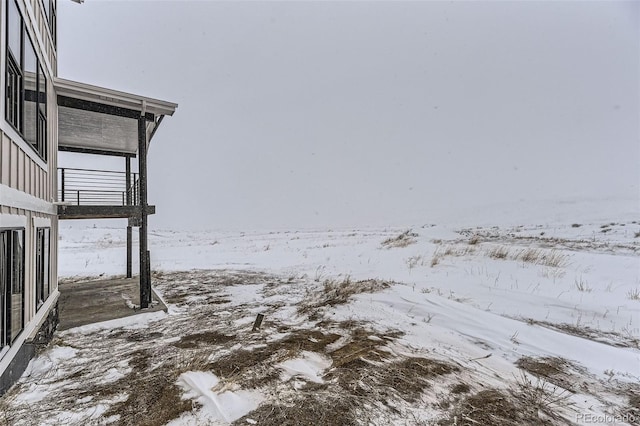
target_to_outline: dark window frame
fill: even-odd
[[[32,40],[27,30],[24,19],[15,0],[7,0],[5,4],[8,11],[11,2],[18,13],[20,32],[20,58],[15,58],[9,47],[9,13],[6,13],[6,68],[5,119],[33,149],[43,161],[47,162],[48,157],[47,120],[46,112],[47,106],[47,79],[44,72],[40,72],[43,68]],[[27,92],[24,81],[26,49],[32,47],[35,55],[36,63],[35,80],[36,94]],[[35,113],[32,124],[35,136],[33,143],[26,138],[25,105],[28,101],[35,102]],[[19,81],[17,87],[13,87],[9,91],[9,82],[13,82],[16,77]],[[40,96],[40,87],[44,88],[44,96]],[[16,93],[19,93],[19,98],[15,98]],[[54,10],[52,16],[56,15]]]
[[[46,301],[51,293],[50,289],[51,281],[51,237],[50,227],[38,227],[36,230],[36,272],[35,276],[36,288],[35,295],[36,313]]]
[[[21,334],[24,330],[25,322],[25,228],[0,228],[0,349],[6,346],[11,346]],[[20,234],[21,251],[17,260],[19,268],[19,277],[18,281],[21,296],[20,303],[20,329],[17,331],[12,329],[13,317],[13,310],[12,301],[15,289],[16,281],[14,278],[14,270],[16,259],[13,249],[15,243],[16,233]]]
[[[5,116],[6,120],[18,133],[22,134],[22,110],[23,104],[22,100],[23,84],[23,76],[21,68],[16,62],[12,55],[7,48],[6,79],[5,112]]]

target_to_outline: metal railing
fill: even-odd
[[[71,204],[80,205],[123,206],[132,205],[139,205],[139,181],[137,173],[130,173],[130,183],[128,187],[126,172],[72,168],[58,168],[58,180],[59,184],[58,193],[60,201]]]

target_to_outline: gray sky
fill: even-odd
[[[634,2],[211,2],[87,1],[82,5],[59,0],[59,76],[180,103],[175,116],[165,119],[152,144],[150,155],[150,203],[157,206],[153,227],[236,228],[391,225],[423,223],[482,206],[553,200],[616,197],[638,200],[640,177],[640,3]]]

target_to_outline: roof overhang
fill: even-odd
[[[164,116],[173,114],[178,105],[174,103],[58,78],[53,81],[57,97],[58,111],[58,146],[61,151],[72,151],[111,155],[135,156],[138,149],[138,122],[141,117],[145,117],[147,143],[149,143]]]

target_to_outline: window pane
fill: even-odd
[[[37,229],[36,238],[36,299],[36,308],[39,308],[43,301],[42,281],[43,275],[43,246],[42,241],[43,233],[42,229]]]
[[[44,71],[41,65],[38,68],[38,111],[39,113],[37,126],[38,124],[37,132],[38,130],[37,143],[38,151],[41,157],[45,160],[47,159],[47,118],[46,103],[47,99],[46,92],[46,80]]]
[[[47,99],[46,92],[46,78],[42,66],[39,67],[38,86],[38,102],[41,112],[46,116],[47,113],[46,108],[46,103]]]
[[[8,285],[8,232],[0,232],[0,348],[6,345],[6,334],[7,330],[6,325],[7,314],[6,297]]]
[[[21,119],[21,111],[20,107],[21,99],[21,85],[22,83],[21,76],[16,65],[11,57],[8,56],[6,76],[6,102],[5,107],[7,121],[13,125],[18,131],[22,132]]]
[[[37,82],[36,78],[38,65],[35,50],[28,35],[25,31],[24,37],[25,42],[24,73],[23,77],[24,91],[24,124],[23,135],[27,141],[37,148]]]
[[[42,116],[44,115],[40,113],[38,115],[38,121],[37,150],[41,157],[46,161],[47,159],[47,140],[46,117]]]
[[[37,309],[46,301],[50,293],[50,264],[49,260],[50,252],[50,228],[38,228],[36,235],[36,295],[35,300]]]
[[[33,80],[35,85],[35,75],[38,67],[37,58],[34,47],[29,36],[25,30],[25,50],[24,67],[24,71],[29,73],[33,75]]]
[[[51,16],[49,20],[49,26],[54,45],[55,47],[57,44],[57,15],[55,7],[55,2],[54,4],[54,8],[51,12]]]
[[[24,275],[23,236],[23,231],[12,231],[11,253],[10,254],[12,262],[11,277],[11,333],[10,340],[13,341],[19,334],[22,330],[23,326],[23,297]]]
[[[20,63],[20,41],[22,22],[21,17],[16,4],[14,0],[8,0],[8,13],[7,17],[8,21],[7,25],[8,29],[8,45],[16,61]]]
[[[44,228],[43,245],[43,269],[44,273],[43,278],[43,299],[46,300],[50,293],[50,235],[50,228]]]
[[[11,249],[12,279],[12,294],[21,294],[23,283],[22,277],[23,271],[23,232],[16,230],[11,232]]]

